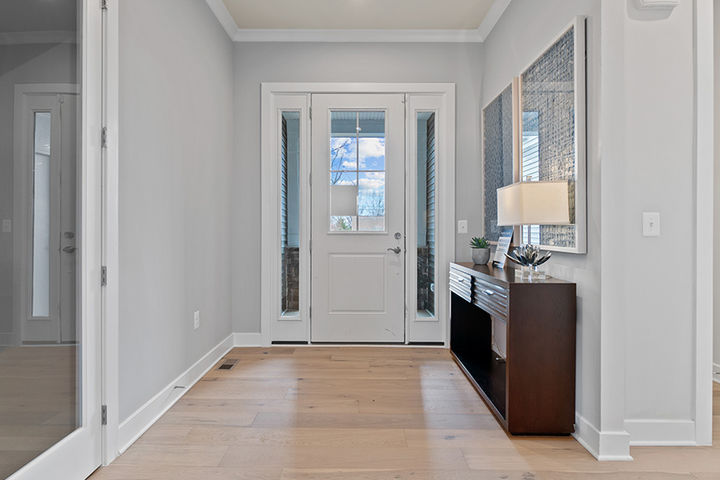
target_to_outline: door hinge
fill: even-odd
[[[309,175],[309,185],[312,186],[312,171]]]
[[[309,107],[309,117],[311,121],[312,119],[312,107],[313,106]]]
[[[310,305],[309,310],[309,317],[312,318],[312,308]]]
[[[108,0],[100,0],[101,8],[103,10],[107,10],[108,8]]]
[[[107,424],[107,407],[106,405],[102,405],[101,408],[101,425],[106,426]]]
[[[107,127],[103,126],[101,130],[101,146],[102,148],[106,148],[107,146]]]
[[[309,251],[312,252],[312,239],[310,239],[309,242]]]
[[[102,266],[101,269],[101,286],[106,286],[107,284],[107,268],[106,266]]]

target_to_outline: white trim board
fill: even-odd
[[[600,461],[631,461],[634,459],[626,453],[629,451],[628,444],[630,436],[625,432],[601,432],[589,421],[576,411],[575,426],[575,431],[572,435],[590,454]],[[601,451],[606,453],[600,454]]]
[[[239,28],[226,6],[223,0],[206,0],[207,4],[229,36],[235,42],[347,42],[370,43],[390,43],[399,42],[420,43],[424,42],[437,43],[483,43],[509,5],[512,0],[495,0],[478,28],[474,29],[456,29],[452,30],[444,29],[251,29]]]
[[[647,419],[631,419],[624,422],[625,429],[630,435],[630,446],[693,446],[697,445],[696,439],[695,424],[694,420],[669,420]]]
[[[696,227],[694,251],[695,257],[695,361],[695,438],[697,445],[708,446],[712,444],[713,393],[711,380],[713,375],[713,258],[715,254],[713,243],[705,240],[713,237],[714,207],[714,107],[714,17],[713,10],[715,2],[696,2],[694,14],[695,32],[694,47],[695,99],[694,111],[695,115],[694,124],[695,136],[694,155],[695,159]]]
[[[118,436],[119,454],[123,453],[164,414],[221,359],[234,347],[234,335],[230,334],[206,354],[149,400],[119,425]]]

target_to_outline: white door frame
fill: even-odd
[[[712,445],[713,356],[713,258],[716,254],[713,243],[713,226],[716,221],[714,207],[714,161],[715,140],[714,135],[714,102],[719,101],[714,96],[714,62],[714,16],[713,9],[717,2],[709,1],[696,1],[695,6],[695,56],[695,125],[696,223],[695,268],[696,272],[695,341],[695,440],[697,445]]]
[[[21,345],[24,339],[25,322],[32,317],[30,305],[30,292],[29,281],[32,275],[30,271],[32,252],[29,246],[31,234],[31,210],[33,203],[30,196],[32,169],[28,161],[32,139],[26,123],[30,120],[27,102],[31,96],[76,95],[80,92],[77,84],[57,83],[35,83],[33,84],[16,84],[14,93],[13,166],[13,244],[15,250],[13,256],[13,334],[15,338],[11,339],[11,345]],[[53,304],[58,299],[50,299]]]
[[[413,330],[413,325],[421,322],[406,322],[406,343],[433,341],[448,345],[449,305],[447,287],[447,269],[455,254],[454,226],[455,212],[455,85],[451,83],[262,83],[261,90],[262,117],[261,122],[261,202],[262,206],[261,305],[261,344],[268,347],[272,342],[272,324],[279,319],[280,291],[280,264],[279,201],[277,139],[278,112],[282,110],[298,110],[289,106],[295,101],[305,101],[301,122],[305,122],[305,133],[300,136],[306,141],[301,147],[301,163],[307,164],[311,157],[309,137],[310,95],[324,93],[399,93],[407,95],[406,118],[410,114],[407,109],[414,97],[431,96],[438,98],[437,109],[445,112],[439,119],[438,131],[442,137],[438,154],[437,175],[437,222],[438,246],[436,267],[437,283],[436,293],[438,302],[435,331],[431,336],[436,340],[429,340],[428,322]],[[307,306],[307,311],[296,329],[304,338],[296,337],[292,340],[310,342],[309,325],[309,274],[307,267],[302,277],[307,277],[306,287],[300,291],[301,314],[303,305]],[[310,265],[308,242],[310,229],[309,214],[301,220],[301,265]],[[301,186],[308,186],[310,179],[310,170],[301,168]],[[406,215],[406,232],[412,231],[416,226],[413,215]],[[301,194],[301,211],[310,212],[305,193]],[[410,151],[406,150],[406,164],[416,162]],[[406,120],[406,132],[411,130]],[[307,236],[302,238],[303,227]],[[406,143],[411,137],[406,133]]]
[[[83,52],[78,70],[82,79],[80,165],[78,173],[78,184],[80,215],[77,219],[79,226],[79,286],[81,295],[77,310],[82,320],[82,327],[79,333],[82,363],[80,367],[82,382],[82,426],[61,440],[8,478],[8,480],[28,480],[42,478],[56,478],[64,472],[71,472],[75,475],[89,475],[101,462],[101,397],[100,392],[102,369],[98,366],[101,355],[101,286],[99,281],[101,273],[101,231],[102,219],[101,196],[102,191],[100,146],[102,63],[101,34],[102,30],[101,7],[99,1],[81,0],[81,4],[82,31],[78,32]],[[78,455],[78,442],[82,443],[82,453],[89,455],[94,465],[87,465],[84,459],[88,457]]]

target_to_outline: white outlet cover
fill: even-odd
[[[459,234],[464,234],[468,233],[468,221],[466,220],[460,220],[458,221],[457,232]]]
[[[642,228],[644,237],[656,237],[660,236],[660,212],[642,212]]]
[[[200,313],[199,311],[195,311],[194,314],[194,329],[198,329],[200,325]]]

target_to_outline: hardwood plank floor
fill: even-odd
[[[113,464],[94,473],[91,480],[346,480],[578,480],[693,480],[720,479],[720,447],[632,448],[633,462],[598,462],[571,437],[511,437],[505,434],[444,349],[363,347],[279,347],[234,349],[225,357],[238,360],[232,370],[219,370],[215,367]],[[720,386],[715,385],[715,437],[720,445]]]
[[[57,346],[36,346],[8,347],[0,350],[0,478],[5,478],[56,443],[75,429],[76,411],[76,347],[71,345]]]

